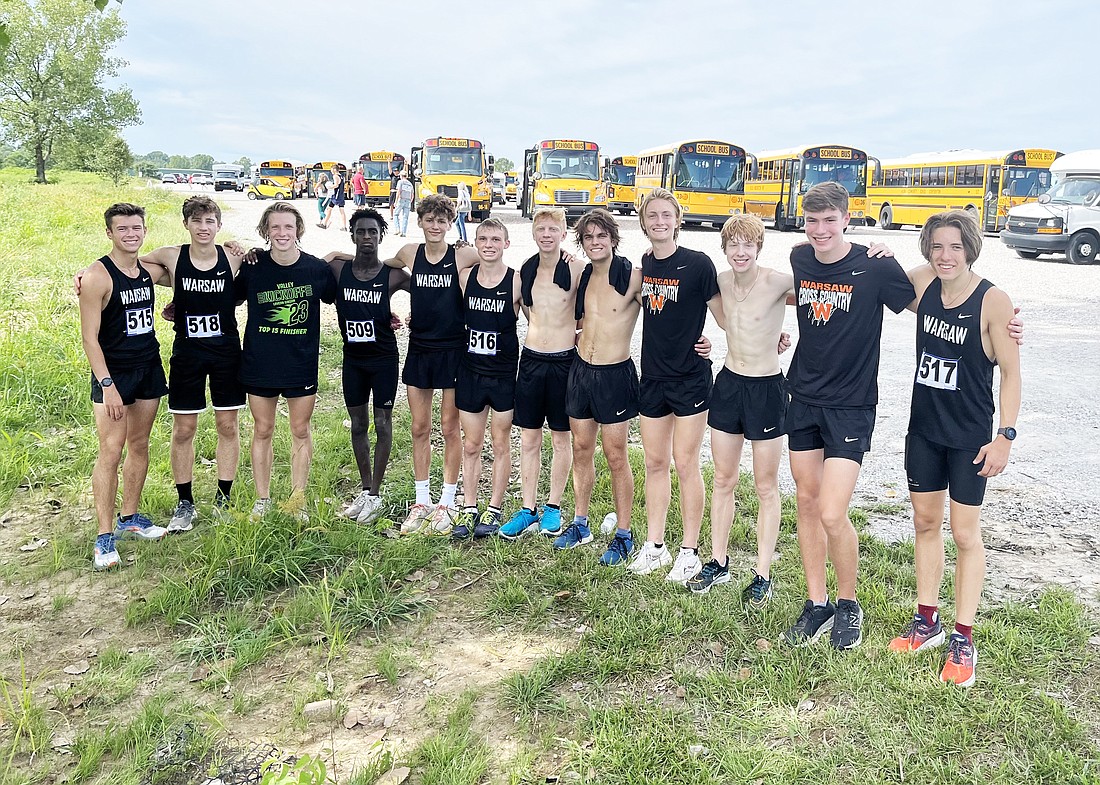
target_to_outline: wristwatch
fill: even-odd
[[[106,388],[112,386],[114,383],[113,379],[109,376],[105,376],[99,383],[102,388]]]
[[[1016,429],[1013,427],[1005,427],[998,429],[997,434],[1005,436],[1006,440],[1012,441],[1016,439],[1017,433]]]

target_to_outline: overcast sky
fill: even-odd
[[[519,161],[523,149],[546,137],[595,140],[606,155],[621,155],[677,140],[710,138],[732,142],[755,152],[804,144],[849,143],[879,158],[964,147],[998,150],[1045,146],[1067,152],[1096,146],[1100,114],[1091,35],[1100,27],[1100,5],[1091,0],[871,2],[599,0],[472,0],[465,2],[346,0],[129,0],[120,8],[129,30],[116,53],[130,62],[120,76],[140,101],[143,125],[124,131],[134,152],[208,153],[221,160],[287,157],[302,160],[353,160],[367,150],[407,151],[428,136],[478,137],[493,154]]]

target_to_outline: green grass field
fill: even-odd
[[[58,173],[59,184],[35,187],[27,170],[0,170],[0,543],[0,614],[5,631],[0,658],[0,783],[189,783],[228,767],[241,748],[268,740],[288,755],[320,754],[331,780],[368,785],[394,767],[409,767],[411,783],[894,783],[1100,783],[1097,621],[1065,590],[1048,589],[1005,605],[983,607],[976,632],[982,660],[977,686],[965,692],[940,685],[938,653],[900,660],[885,645],[910,616],[915,590],[912,544],[890,545],[862,536],[860,597],[867,615],[864,646],[846,654],[821,646],[790,651],[773,643],[800,608],[804,591],[794,534],[794,502],[785,499],[773,604],[762,614],[745,614],[737,591],[754,559],[752,481],[743,477],[730,555],[735,582],[698,598],[660,579],[597,568],[598,544],[557,555],[544,540],[462,546],[420,537],[398,539],[339,517],[339,507],[355,493],[356,476],[339,388],[339,340],[331,331],[324,340],[309,524],[276,514],[259,526],[240,512],[214,528],[208,521],[214,485],[212,416],[201,417],[195,483],[201,518],[195,532],[157,544],[123,546],[124,570],[93,575],[90,474],[97,450],[71,273],[108,250],[100,215],[112,201],[136,201],[149,209],[149,247],[184,240],[177,195],[161,190],[114,190],[92,176]],[[167,459],[171,419],[163,406],[154,427],[152,460],[142,508],[164,520],[176,501]],[[399,408],[385,499],[401,511],[413,494],[407,411]],[[287,495],[289,435],[281,417],[276,445],[274,497]],[[245,415],[243,465],[233,495],[240,511],[252,506]],[[336,701],[335,721],[318,723],[306,717],[305,705],[326,697]],[[609,480],[601,466],[593,507],[595,521],[611,509]],[[645,520],[641,454],[634,451],[636,521]],[[339,720],[353,710],[393,722],[348,729]],[[677,541],[680,523],[674,502],[669,537]],[[171,342],[168,326],[157,325],[165,354]],[[942,600],[950,621],[950,569]],[[858,529],[874,512],[854,511]],[[39,537],[49,542],[34,550],[19,550]]]

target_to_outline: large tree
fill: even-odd
[[[212,169],[215,162],[213,156],[206,154],[196,154],[190,158],[190,168],[210,171]]]
[[[2,7],[11,44],[0,52],[0,130],[10,140],[34,155],[37,182],[46,182],[46,167],[55,145],[110,138],[112,132],[138,122],[141,113],[129,88],[108,89],[103,82],[116,75],[125,62],[108,54],[125,33],[125,24],[115,8],[99,14],[89,0],[7,0]],[[96,156],[95,148],[85,151],[89,158]]]

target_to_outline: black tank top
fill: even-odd
[[[436,265],[428,262],[425,252],[425,244],[420,244],[415,255],[410,284],[410,304],[412,319],[410,326],[410,347],[423,350],[437,350],[461,348],[465,339],[465,328],[462,310],[462,299],[454,246],[449,246],[443,258]]]
[[[517,334],[517,316],[514,306],[513,271],[507,268],[501,281],[490,287],[482,286],[477,279],[480,264],[471,269],[466,285],[464,304],[467,341],[466,350],[462,356],[464,365],[478,373],[488,376],[514,376],[518,370],[519,346]]]
[[[994,363],[988,359],[982,345],[981,326],[983,297],[992,283],[983,279],[972,294],[962,303],[949,309],[942,306],[941,283],[938,278],[931,282],[918,304],[916,350],[917,366],[914,381],[909,430],[935,443],[958,449],[977,449],[991,440],[994,405],[992,380]]]
[[[108,367],[109,371],[138,368],[159,360],[159,344],[155,334],[153,307],[154,303],[153,282],[149,273],[140,264],[137,278],[130,278],[119,269],[108,255],[99,259],[112,278],[112,292],[102,313],[98,336],[99,343]]]
[[[183,341],[205,347],[226,348],[235,351],[240,351],[240,341],[235,311],[236,301],[233,270],[223,248],[216,245],[217,261],[212,269],[198,270],[191,259],[188,243],[180,247],[174,284],[175,322],[176,343]]]
[[[339,325],[344,341],[343,345],[344,361],[359,365],[390,361],[398,356],[397,340],[391,325],[390,288],[389,284],[391,268],[383,266],[376,276],[367,281],[361,281],[354,275],[352,262],[346,262],[342,269],[337,293],[336,304]]]

